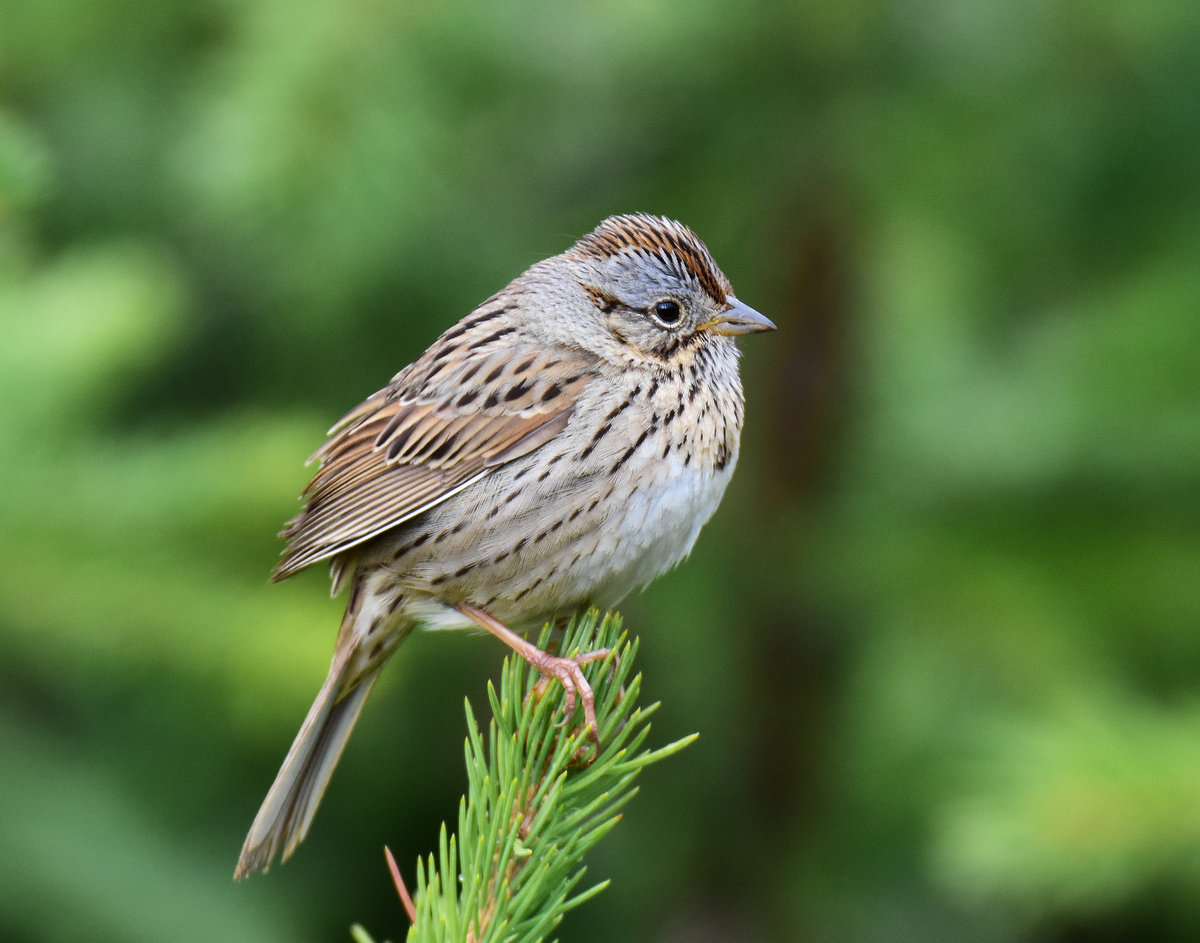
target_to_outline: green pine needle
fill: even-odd
[[[637,707],[642,676],[630,674],[638,647],[622,630],[620,616],[592,611],[572,619],[559,641],[558,651],[574,656],[603,647],[616,653],[583,668],[594,691],[601,748],[593,760],[594,745],[581,729],[583,708],[579,707],[569,727],[560,728],[565,696],[561,684],[550,683],[534,694],[541,676],[515,654],[505,660],[498,692],[489,682],[487,694],[492,713],[485,741],[469,703],[465,707],[468,728],[465,749],[468,789],[460,804],[457,832],[449,836],[443,823],[437,854],[416,863],[415,923],[408,932],[407,943],[540,943],[554,930],[566,914],[608,886],[607,879],[578,891],[585,871],[584,855],[620,820],[619,810],[638,792],[633,782],[644,767],[676,753],[695,739],[695,734],[653,751],[643,747],[656,705]],[[365,930],[356,924],[351,932],[356,943],[374,943]],[[548,625],[537,642],[544,649],[553,636]]]

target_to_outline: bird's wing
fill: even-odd
[[[398,375],[391,384],[352,410],[331,431],[329,439],[313,457],[321,465],[304,492],[305,508],[281,533],[289,542],[272,576],[276,581],[355,546],[439,504],[506,463],[546,444],[565,428],[577,397],[592,375],[587,356],[578,351],[525,344],[501,347],[492,326],[480,324],[470,331],[444,334],[424,356]]]

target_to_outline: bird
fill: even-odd
[[[547,678],[563,683],[567,718],[582,701],[585,729],[595,738],[594,695],[579,666],[604,654],[603,650],[568,658],[543,652],[521,634],[549,620],[585,607],[610,608],[685,558],[723,496],[737,460],[745,410],[735,338],[776,328],[769,319],[738,299],[704,243],[685,225],[665,217],[640,213],[608,217],[564,252],[535,264],[437,338],[422,356],[337,422],[312,458],[319,467],[302,495],[303,508],[280,533],[287,543],[271,579],[280,581],[318,562],[329,561],[333,595],[349,590],[329,672],[247,835],[234,873],[237,880],[269,867],[280,852],[285,861],[305,836],[361,709],[385,662],[413,629],[485,629],[503,640]]]

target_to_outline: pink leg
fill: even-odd
[[[581,666],[605,657],[610,654],[610,649],[601,649],[583,654],[576,658],[558,657],[545,652],[510,629],[485,611],[469,604],[455,604],[456,609],[509,646],[547,679],[552,678],[560,682],[565,690],[565,720],[569,720],[575,709],[577,697],[583,703],[585,723],[590,729],[589,735],[598,748],[598,726],[595,711],[593,690],[582,673]]]

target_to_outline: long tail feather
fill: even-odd
[[[380,668],[367,673],[348,691],[342,690],[350,657],[336,659],[252,825],[241,852],[234,876],[239,880],[258,870],[266,871],[282,848],[283,861],[287,859],[307,833],[318,805]]]

